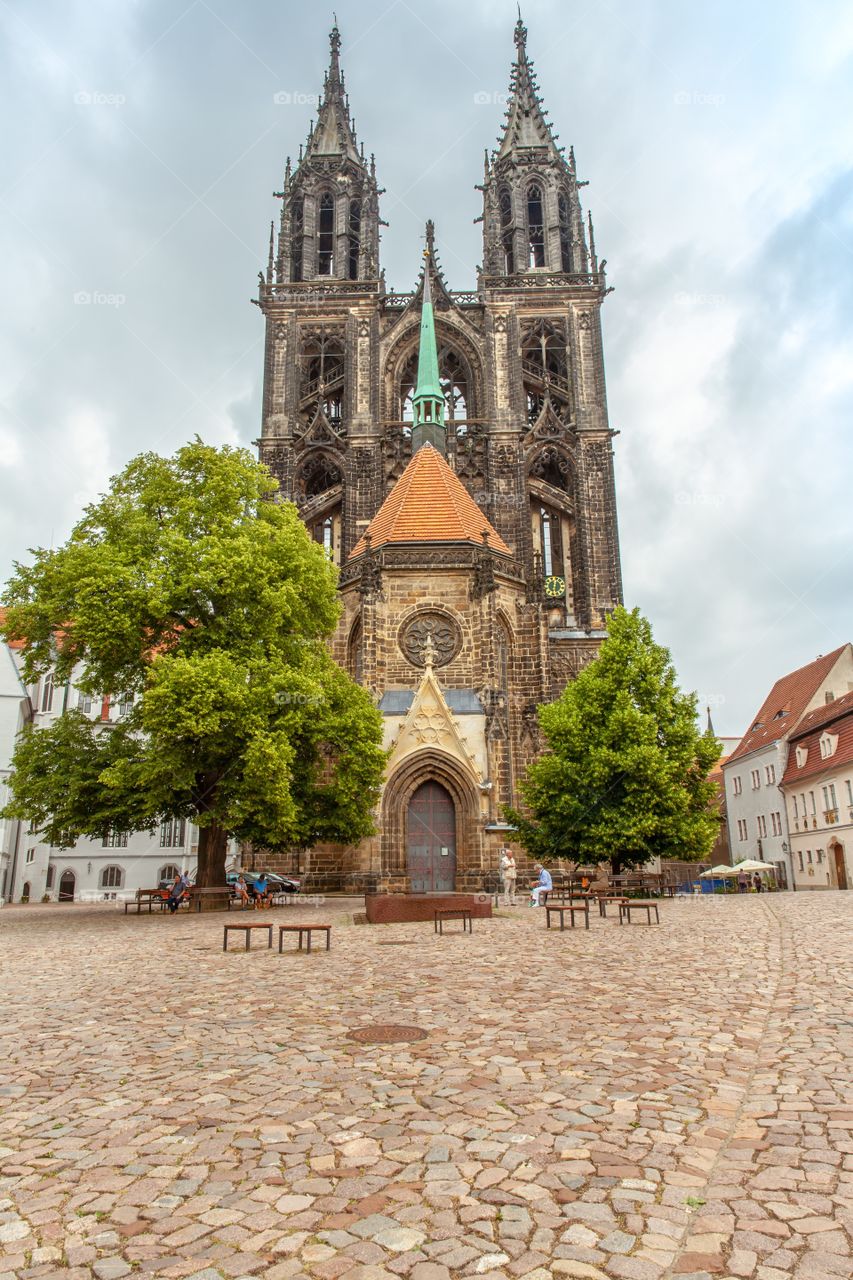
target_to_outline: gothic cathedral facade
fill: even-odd
[[[505,127],[496,151],[486,154],[482,193],[483,258],[474,292],[454,292],[445,281],[428,222],[423,267],[412,293],[389,291],[380,266],[380,195],[375,162],[357,142],[339,58],[340,36],[335,26],[321,105],[296,165],[286,167],[279,226],[271,231],[268,264],[256,299],[267,323],[260,457],[339,567],[342,616],[333,644],[336,659],[371,692],[383,714],[389,760],[375,836],[354,849],[315,848],[303,867],[313,887],[443,892],[481,888],[492,876],[509,835],[501,808],[516,799],[518,780],[539,749],[536,707],[554,698],[598,650],[609,612],[622,601],[612,449],[606,402],[600,308],[609,289],[581,203],[573,153],[558,147],[544,110],[519,19]]]

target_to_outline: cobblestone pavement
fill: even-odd
[[[370,927],[351,923],[355,902],[283,908],[273,920],[332,918],[332,952],[221,950],[223,916],[125,916],[111,907],[13,907],[0,911],[0,1276],[114,1280],[126,1275],[338,1280],[443,1280],[458,1276],[651,1280],[664,1277],[836,1280],[850,1277],[853,1222],[853,892],[664,902],[660,929],[592,919],[590,931],[545,932],[543,913],[523,908],[439,939],[428,924]],[[419,1026],[430,1034],[418,1043],[363,1045],[346,1037],[354,1027],[391,1022]]]

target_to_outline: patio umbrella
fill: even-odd
[[[736,874],[742,872],[756,872],[771,871],[775,873],[776,867],[772,864],[760,861],[752,860],[746,860],[739,863],[731,870]]]
[[[720,864],[701,873],[701,878],[718,878],[736,873],[735,869],[727,864]]]

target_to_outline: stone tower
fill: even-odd
[[[370,690],[384,714],[390,759],[376,837],[355,851],[314,850],[310,859],[314,884],[475,888],[496,865],[500,844],[508,838],[500,807],[514,799],[518,777],[539,748],[535,707],[557,695],[599,648],[607,613],[622,601],[612,456],[605,392],[600,308],[608,289],[580,203],[574,156],[561,150],[544,113],[519,19],[505,128],[495,151],[487,155],[482,186],[483,262],[475,292],[452,292],[435,253],[433,226],[427,222],[424,264],[413,293],[389,292],[379,266],[379,189],[374,164],[358,146],[339,62],[340,36],[335,26],[322,102],[296,166],[287,163],[278,236],[274,230],[257,300],[267,322],[261,456],[313,534],[339,566],[343,614],[334,645],[335,657]]]

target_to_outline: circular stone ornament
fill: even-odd
[[[446,665],[456,657],[462,646],[462,634],[456,622],[446,614],[437,610],[423,610],[404,625],[399,634],[398,640],[399,646],[406,659],[415,666],[423,668],[426,664],[426,651],[429,637],[431,637],[434,650],[434,666],[439,667]]]
[[[428,1032],[416,1026],[395,1024],[376,1024],[357,1028],[347,1033],[347,1038],[366,1044],[398,1043],[421,1040],[427,1038]]]

